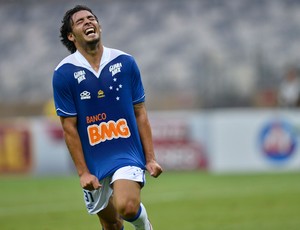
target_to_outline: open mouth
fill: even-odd
[[[85,35],[87,35],[87,36],[95,34],[95,29],[93,28],[89,28],[85,30]]]

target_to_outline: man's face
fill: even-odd
[[[99,42],[100,41],[101,31],[100,26],[97,20],[93,14],[88,11],[84,10],[81,11],[79,11],[72,16],[72,31],[73,32],[68,35],[69,40],[73,41],[76,46],[81,46],[87,44],[95,44]]]

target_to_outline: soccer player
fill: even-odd
[[[145,96],[140,74],[137,64],[132,56],[116,49],[107,48],[102,45],[101,36],[102,31],[99,21],[90,8],[79,4],[65,13],[60,30],[61,41],[67,48],[72,53],[61,61],[56,68],[53,75],[53,88],[55,105],[57,113],[60,118],[64,132],[66,144],[78,172],[87,210],[91,214],[97,214],[104,230],[123,230],[123,220],[132,223],[137,230],[152,230],[152,226],[148,219],[147,212],[141,201],[140,193],[145,181],[145,169],[149,172],[151,176],[157,177],[162,173],[162,169],[156,160],[153,147],[151,130],[145,106]]]

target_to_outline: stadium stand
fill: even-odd
[[[288,65],[298,65],[300,56],[299,48],[300,26],[300,1],[292,0],[233,0],[229,1],[215,0],[156,0],[148,1],[134,0],[112,1],[95,1],[89,0],[84,3],[91,7],[99,17],[103,27],[103,39],[106,46],[117,48],[134,55],[140,67],[148,97],[148,105],[150,109],[189,109],[244,106],[244,107],[260,105],[256,100],[259,95],[269,92],[276,94],[277,86]],[[41,105],[52,97],[51,79],[53,70],[60,60],[69,53],[60,43],[59,36],[60,21],[65,11],[74,5],[74,2],[62,1],[0,1],[0,18],[1,22],[0,45],[0,94],[1,116],[7,105]],[[40,113],[37,108],[33,113]],[[277,105],[271,103],[265,105]]]

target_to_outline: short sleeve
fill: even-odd
[[[53,93],[56,111],[57,115],[60,116],[66,117],[71,116],[75,116],[78,114],[77,113],[73,96],[71,89],[70,84],[68,84],[67,78],[56,70],[53,75],[53,82],[52,80],[53,88]]]
[[[138,67],[134,59],[133,58],[132,69],[132,92],[133,104],[137,104],[145,101],[145,94],[144,89],[141,78],[140,72]]]

